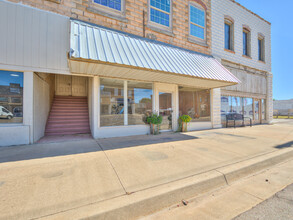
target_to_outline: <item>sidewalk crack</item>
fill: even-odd
[[[256,198],[262,201],[266,200],[264,199],[263,199],[255,195],[240,189],[237,189],[237,190],[247,194]]]
[[[97,141],[95,141],[102,150],[111,166],[115,173],[120,183],[120,184],[122,187],[125,193],[125,194],[129,194],[128,193],[123,185],[123,184],[114,166],[108,156],[103,148],[100,143],[96,140]]]

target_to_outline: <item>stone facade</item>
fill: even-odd
[[[211,0],[212,16],[212,54],[216,57],[235,63],[239,63],[245,66],[264,71],[271,72],[271,24],[253,13],[247,9],[231,0]],[[224,50],[224,22],[225,16],[231,17],[234,21],[234,51],[230,51]],[[247,57],[243,56],[243,27],[247,27],[248,26],[250,30],[251,46],[251,57]],[[265,39],[265,62],[258,61],[258,47],[257,43],[258,38],[258,34],[262,34]]]
[[[233,0],[211,0],[212,28],[212,55],[214,56],[241,81],[241,84],[227,87],[221,89],[221,95],[259,99],[266,99],[266,120],[263,122],[271,122],[273,116],[272,99],[272,85],[271,62],[271,25],[270,23]],[[225,35],[224,31],[225,27],[225,19],[232,21],[232,50],[225,49]],[[249,56],[243,55],[243,29],[249,30],[248,51],[250,52]],[[258,56],[258,40],[259,36],[264,37],[264,61],[259,61]]]
[[[211,54],[211,19],[210,0],[189,0],[191,1],[180,0],[172,1],[172,7],[171,11],[172,17],[172,29],[169,33],[150,26],[148,20],[148,0],[128,0],[122,1],[125,8],[122,13],[117,15],[108,11],[105,7],[98,5],[100,4],[93,3],[93,0],[10,0],[13,2],[19,2],[22,4],[63,15],[76,19],[111,28],[136,35],[153,39],[191,50],[206,54]],[[201,5],[204,8],[206,8],[206,45],[202,45],[189,40],[189,2],[194,2]]]

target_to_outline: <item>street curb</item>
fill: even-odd
[[[144,190],[136,192],[132,194],[123,196],[77,208],[43,217],[45,219],[128,219],[126,220],[133,219],[156,212],[160,210],[173,205],[181,201],[181,200],[191,198],[231,183],[249,175],[251,175],[259,171],[270,167],[287,160],[293,157],[293,150],[288,148],[272,152],[259,156],[219,168],[200,174]]]

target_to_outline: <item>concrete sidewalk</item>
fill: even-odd
[[[82,218],[83,208],[94,205],[101,207],[108,204],[123,204],[122,200],[127,199],[129,204],[134,196],[142,195],[142,201],[145,192],[156,189],[156,198],[160,198],[160,188],[172,188],[171,184],[176,182],[180,196],[180,186],[179,182],[189,184],[190,177],[197,181],[203,178],[210,184],[209,177],[218,178],[224,178],[221,173],[225,173],[226,181],[231,181],[256,170],[284,160],[293,155],[293,120],[282,123],[241,128],[222,129],[184,133],[167,133],[156,136],[141,136],[69,142],[23,146],[5,147],[0,148],[0,219],[24,219],[45,217],[58,219],[71,217],[71,219]],[[127,216],[131,217],[125,211],[120,217]],[[159,204],[165,204],[161,200]],[[72,212],[78,212],[79,216]],[[90,217],[88,211],[86,217]]]

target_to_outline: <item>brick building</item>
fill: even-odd
[[[20,72],[23,77],[23,120],[19,123],[0,123],[1,145],[33,143],[45,135],[60,135],[86,133],[91,133],[94,138],[144,134],[149,133],[149,128],[144,119],[151,111],[163,115],[162,130],[178,130],[178,117],[183,114],[192,116],[192,121],[189,125],[189,130],[196,130],[221,127],[220,113],[221,92],[219,88],[238,84],[240,81],[216,59],[212,55],[213,47],[212,36],[213,6],[210,0],[173,1],[169,0],[49,0],[25,0],[23,1],[0,1],[0,26],[3,33],[0,37],[0,48],[7,53],[0,53],[0,81],[4,85],[15,82],[14,71]],[[13,139],[8,137],[18,137]]]

